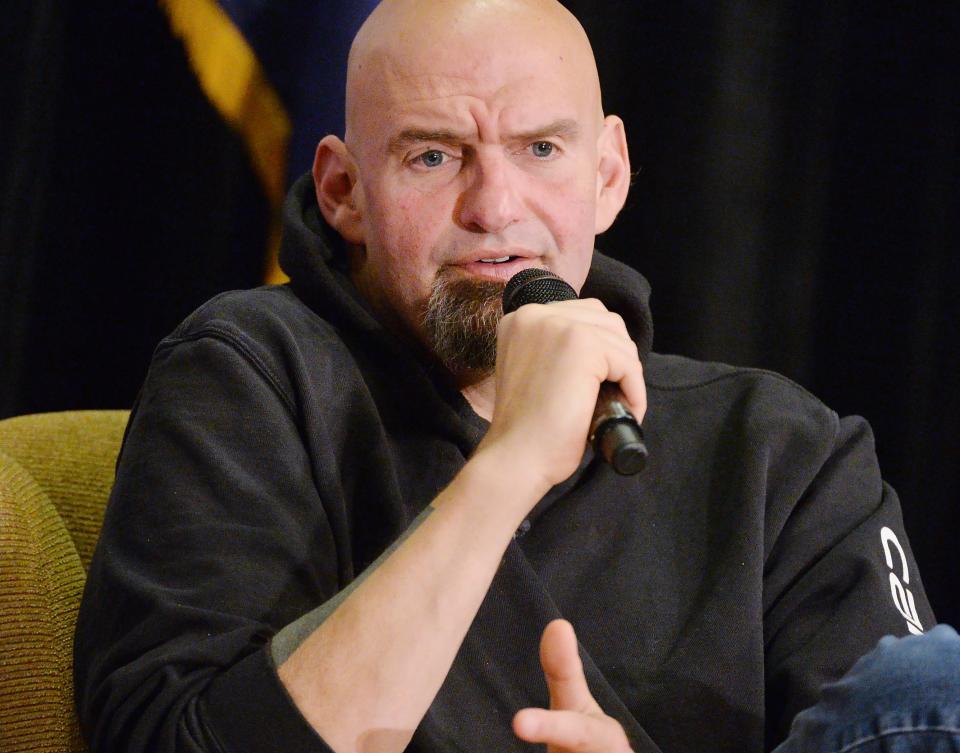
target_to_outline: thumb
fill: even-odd
[[[576,637],[572,626],[567,620],[557,619],[548,624],[543,633],[540,645],[540,659],[550,696],[550,708],[554,710],[566,710],[582,712],[592,712],[599,709],[589,689],[583,671],[583,664],[579,655]]]

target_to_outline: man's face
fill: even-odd
[[[398,34],[398,40],[366,55],[351,84],[346,145],[358,169],[354,197],[361,212],[361,250],[353,275],[362,293],[382,317],[427,342],[422,321],[427,300],[437,280],[505,281],[523,267],[547,267],[579,289],[588,273],[595,235],[613,219],[598,216],[601,151],[597,144],[604,130],[592,57],[586,66],[582,49],[570,49],[563,38],[523,24],[467,24],[469,31],[437,29],[428,23],[415,36]]]

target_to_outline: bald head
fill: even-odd
[[[384,0],[361,28],[352,47],[348,66],[346,138],[329,135],[319,143],[314,169],[318,203],[325,219],[349,243],[353,282],[384,324],[414,336],[447,363],[436,338],[426,331],[430,304],[446,282],[467,285],[469,302],[499,310],[499,297],[480,294],[473,284],[501,283],[521,268],[539,266],[551,269],[579,290],[589,270],[596,235],[608,228],[624,204],[629,182],[629,164],[622,120],[602,112],[596,64],[586,34],[574,17],[555,0]],[[457,309],[456,323],[475,318]],[[456,330],[452,341],[468,340],[466,331]]]
[[[389,100],[392,85],[403,81],[405,96],[443,96],[466,89],[467,82],[472,82],[476,93],[493,95],[536,57],[530,74],[562,81],[588,101],[598,124],[603,118],[596,65],[588,38],[578,20],[556,0],[383,0],[368,18],[354,39],[349,56],[346,96],[347,141],[365,132],[368,119],[382,117]]]

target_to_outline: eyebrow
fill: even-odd
[[[399,152],[411,145],[425,142],[460,143],[468,139],[466,134],[443,130],[405,129],[388,141],[388,151],[392,153]]]
[[[576,141],[580,134],[580,128],[577,122],[572,119],[560,119],[541,127],[528,131],[515,134],[510,137],[511,141],[530,142],[551,137],[560,137],[569,141]]]
[[[437,142],[451,144],[463,143],[471,137],[465,133],[446,130],[431,130],[411,128],[403,130],[398,134],[390,139],[388,143],[388,151],[392,153],[401,152],[411,145],[428,142]],[[510,135],[507,141],[517,141],[521,142],[534,141],[551,137],[560,137],[573,142],[580,136],[580,127],[574,119],[559,119],[544,126]]]

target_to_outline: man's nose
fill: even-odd
[[[474,157],[474,163],[470,172],[470,182],[460,196],[457,210],[459,223],[466,229],[475,232],[499,232],[520,218],[521,204],[515,178],[512,174],[512,166],[506,156],[501,153],[477,153]]]

